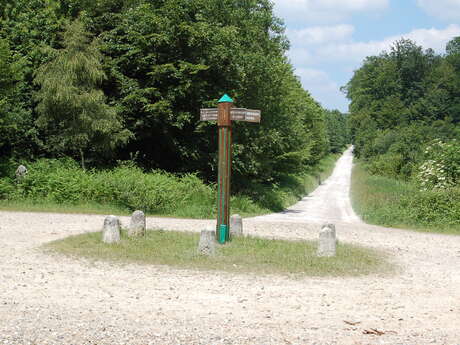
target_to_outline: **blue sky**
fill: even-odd
[[[403,37],[411,39],[425,48],[432,48],[439,53],[444,53],[446,43],[453,38],[460,35],[460,0],[273,0],[275,4],[275,14],[283,19],[286,25],[286,33],[291,43],[291,48],[288,54],[305,89],[326,108],[337,109],[346,112],[348,108],[348,101],[340,91],[340,87],[346,84],[352,76],[354,70],[358,69],[366,56],[376,55],[384,50],[388,50],[393,43]]]

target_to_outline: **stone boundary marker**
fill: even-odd
[[[115,216],[111,215],[106,217],[104,221],[102,239],[104,243],[108,243],[108,244],[121,242],[120,241],[120,227],[121,229],[120,220]]]
[[[27,168],[23,165],[19,165],[15,172],[16,178],[17,181],[21,181],[27,174],[28,172]]]
[[[236,214],[234,215],[232,215],[230,219],[230,236],[243,236],[243,227],[242,218],[240,215]]]
[[[215,254],[216,248],[216,239],[215,230],[211,227],[201,231],[200,238],[198,246],[198,253],[204,255],[210,256]]]
[[[336,230],[334,224],[324,224],[319,234],[319,238],[317,254],[320,257],[332,257],[336,255]]]
[[[136,210],[138,211],[133,212],[128,230],[128,236],[133,237],[140,237],[145,236],[146,224],[146,220],[145,215],[142,211]]]

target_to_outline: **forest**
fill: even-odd
[[[97,0],[2,0],[0,6],[0,199],[48,199],[58,202],[125,200],[123,205],[130,209],[140,207],[153,212],[160,209],[158,200],[145,201],[143,196],[130,194],[142,187],[137,181],[158,185],[181,184],[181,191],[189,190],[189,182],[203,190],[212,189],[216,176],[217,131],[215,123],[199,121],[199,108],[214,107],[225,92],[231,95],[236,106],[262,110],[261,124],[234,123],[233,190],[270,207],[274,202],[257,200],[268,197],[260,190],[273,190],[313,172],[331,154],[341,152],[349,141],[346,116],[335,110],[325,110],[303,87],[286,55],[289,46],[283,22],[273,14],[273,4],[268,0]],[[19,183],[14,178],[14,171],[20,162],[29,168],[28,177]],[[92,187],[105,184],[110,190],[126,187],[125,191],[114,191],[112,196]],[[171,182],[158,182],[161,177]]]
[[[377,56],[367,57],[348,84],[343,88],[351,102],[349,119],[352,139],[355,145],[355,154],[364,164],[365,170],[374,177],[374,197],[368,196],[366,212],[370,214],[379,213],[379,220],[373,220],[388,225],[397,225],[456,226],[460,224],[460,36],[447,43],[445,54],[437,54],[431,49],[424,49],[415,42],[405,39],[395,42],[388,52],[383,52]],[[382,206],[386,203],[378,197],[379,189],[392,191],[386,196],[387,210]],[[360,179],[366,176],[361,172]]]

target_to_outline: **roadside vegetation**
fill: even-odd
[[[268,0],[236,1],[201,0],[193,1],[173,0],[159,1],[14,0],[0,3],[0,188],[0,204],[2,208],[85,212],[120,213],[141,209],[150,214],[190,217],[211,217],[214,213],[218,139],[215,122],[200,122],[200,108],[216,107],[218,99],[225,93],[231,94],[236,106],[262,110],[261,124],[234,122],[234,132],[232,187],[234,212],[249,215],[281,210],[314,188],[318,175],[326,172],[334,159],[329,155],[340,153],[349,141],[346,116],[337,111],[327,111],[302,87],[286,54],[289,46],[282,21],[273,14],[273,3]],[[14,171],[21,162],[30,172],[20,181],[15,180]]]
[[[358,163],[353,169],[351,195],[353,208],[361,217],[367,223],[391,227],[411,229],[449,234],[460,234],[460,203],[456,200],[460,200],[460,188],[451,189],[448,193],[439,190],[421,191],[418,186],[406,181],[380,175],[370,174],[362,163]]]
[[[381,225],[405,227],[460,234],[460,36],[450,41],[446,47],[446,55],[437,55],[432,49],[424,50],[413,41],[403,40],[396,42],[389,52],[383,52],[379,55],[368,57],[344,89],[351,101],[349,121],[358,164],[354,171],[352,191],[354,206],[364,220]]]
[[[235,238],[224,246],[219,246],[216,256],[209,257],[197,254],[197,247],[200,234],[194,233],[163,231],[147,231],[145,238],[129,238],[123,230],[120,244],[108,245],[101,242],[101,233],[89,233],[73,236],[46,244],[45,248],[74,257],[81,257],[92,260],[100,260],[127,263],[166,265],[187,269],[210,270],[216,270],[240,273],[273,274],[292,275],[300,277],[305,276],[355,276],[376,273],[383,273],[388,271],[392,268],[387,262],[384,254],[361,247],[338,243],[337,256],[329,258],[320,258],[316,256],[316,243],[307,241],[294,241],[276,240],[247,237]]]
[[[138,209],[152,215],[156,215],[195,218],[211,218],[215,216],[216,208],[216,189],[214,184],[205,184],[194,174],[175,175],[160,171],[146,173],[132,164],[126,163],[109,170],[82,170],[75,161],[68,159],[59,160],[41,160],[28,164],[29,172],[23,179],[4,178],[0,180],[0,209],[30,211],[72,212],[126,214]],[[302,174],[285,175],[278,185],[256,184],[245,190],[245,194],[238,194],[232,197],[232,212],[245,216],[267,213],[281,210],[295,202],[304,195],[314,190],[320,180],[326,179],[332,172],[337,155],[329,155],[323,159],[313,168]]]

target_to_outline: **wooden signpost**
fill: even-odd
[[[229,240],[230,196],[230,184],[232,153],[232,121],[242,121],[259,123],[261,118],[261,114],[260,110],[254,110],[242,108],[233,108],[233,101],[226,93],[219,101],[218,108],[200,109],[200,121],[217,121],[219,132],[219,148],[218,171],[218,187],[217,222],[216,235],[218,242],[222,244]]]

